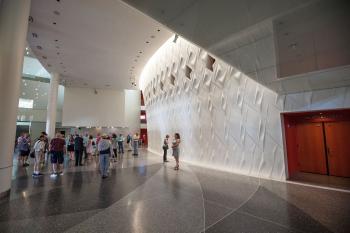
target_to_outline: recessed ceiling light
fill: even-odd
[[[146,41],[147,45],[149,42],[150,41]]]
[[[54,22],[52,23],[55,25],[58,23]]]
[[[58,42],[58,39],[55,39],[55,42]]]
[[[142,54],[142,51],[139,51],[140,54]]]
[[[160,32],[160,29],[156,30],[159,32]]]

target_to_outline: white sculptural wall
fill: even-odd
[[[140,79],[140,86],[144,93],[146,105],[149,142],[149,150],[158,153],[162,153],[162,141],[165,135],[179,132],[182,138],[180,159],[199,165],[254,176],[282,180],[286,177],[282,128],[280,113],[287,111],[296,111],[350,107],[350,88],[348,87],[286,95],[279,95],[225,63],[216,58],[212,71],[205,66],[209,55],[205,51],[181,38],[176,42],[168,41],[158,50],[145,67]],[[186,66],[192,69],[190,78],[186,77]],[[174,86],[170,81],[175,77]]]

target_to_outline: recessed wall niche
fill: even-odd
[[[206,62],[206,68],[212,71],[214,70],[213,66],[215,62],[215,58],[211,57],[213,56],[207,55]]]
[[[175,79],[176,79],[174,75],[171,75],[170,78],[170,82],[174,87],[175,85]]]
[[[186,66],[185,75],[187,78],[191,80],[190,73],[191,75],[192,69],[188,66]]]

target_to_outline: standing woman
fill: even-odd
[[[90,135],[87,142],[86,149],[87,157],[89,161],[92,157],[93,151],[93,146],[92,141],[93,143],[93,139],[92,135]]]
[[[134,151],[133,154],[134,156],[138,156],[138,152],[139,140],[140,138],[138,133],[134,133],[136,134],[133,136],[133,147]]]
[[[163,142],[163,148],[162,146],[163,150],[163,163],[168,162],[169,162],[167,159],[167,152],[169,148],[169,144],[168,146],[169,142],[168,144],[169,135],[166,135],[166,136]]]
[[[68,145],[67,149],[68,151],[70,160],[74,160],[73,161],[75,160],[74,155],[74,139],[73,135],[70,135],[67,143]]]
[[[175,165],[174,170],[179,170],[179,155],[180,151],[179,149],[179,145],[181,142],[179,133],[175,133],[173,143],[172,141],[172,145],[173,155],[176,161],[176,167]]]

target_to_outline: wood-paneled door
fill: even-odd
[[[350,177],[350,121],[338,121],[336,122],[328,122],[324,123],[327,151],[328,161],[329,175],[346,177]]]
[[[327,174],[327,166],[325,150],[324,137],[324,132],[322,123],[304,123],[296,125],[297,150],[297,154],[299,170],[305,172],[315,173],[322,174]]]

